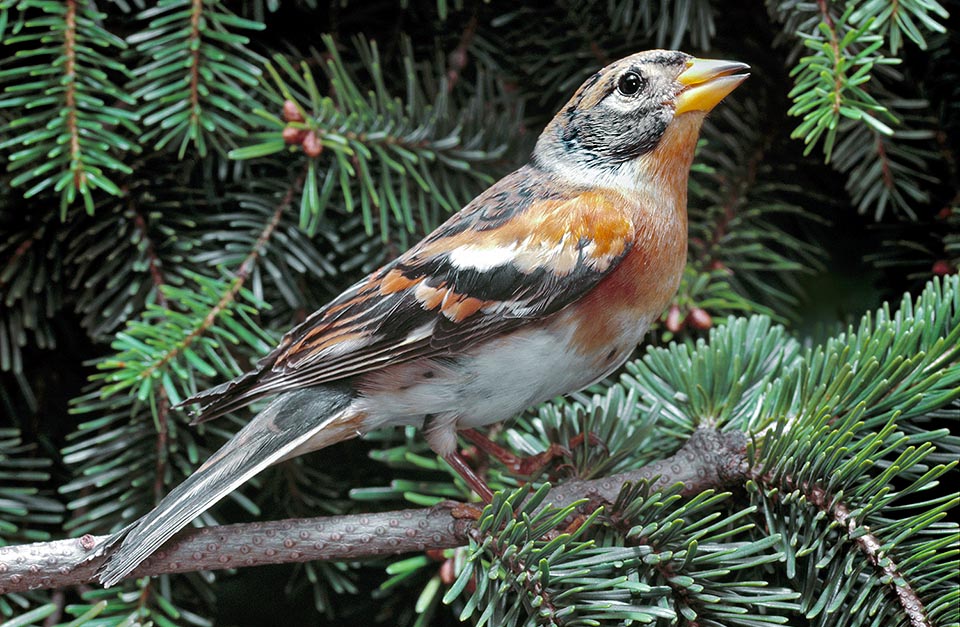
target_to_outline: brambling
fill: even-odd
[[[687,178],[704,115],[748,77],[743,63],[697,59],[678,51],[653,50],[622,58],[589,77],[541,133],[530,162],[497,182],[407,252],[358,282],[286,334],[277,348],[248,373],[185,401],[202,404],[196,423],[237,410],[264,396],[276,396],[265,408],[151,512],[107,542],[123,540],[99,574],[104,585],[114,585],[192,519],[267,466],[385,426],[412,425],[422,428],[427,441],[486,502],[493,494],[457,452],[457,432],[505,420],[536,403],[586,387],[611,373],[629,357],[649,326],[668,304],[679,284],[687,252]]]

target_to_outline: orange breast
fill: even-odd
[[[677,290],[686,260],[687,240],[685,211],[680,212],[644,213],[639,221],[631,250],[614,271],[604,279],[574,307],[572,314],[580,320],[573,340],[578,351],[590,355],[606,352],[611,347],[620,345],[640,326],[658,316],[667,306]]]

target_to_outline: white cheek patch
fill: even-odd
[[[459,269],[472,269],[480,271],[487,271],[497,266],[504,265],[513,261],[515,254],[513,246],[505,247],[488,247],[460,246],[449,252],[449,259],[452,265]]]
[[[551,170],[564,180],[577,186],[592,188],[604,188],[615,189],[623,191],[649,193],[656,192],[655,186],[645,177],[639,160],[628,161],[612,167],[599,167],[580,164],[568,164],[559,160],[549,166]]]

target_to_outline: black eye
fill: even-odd
[[[621,76],[618,82],[617,88],[620,93],[626,96],[631,96],[636,94],[644,87],[645,81],[638,73],[630,71]]]

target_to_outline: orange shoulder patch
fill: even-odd
[[[585,239],[595,242],[602,250],[598,254],[616,254],[616,248],[632,237],[633,231],[629,201],[619,193],[607,190],[597,190],[580,193],[567,199],[558,200],[552,199],[534,203],[525,212],[491,233],[501,245],[529,241],[534,245],[557,246],[565,239],[577,242]]]
[[[380,293],[385,295],[395,293],[411,287],[419,281],[405,277],[399,270],[395,269],[388,272],[383,278],[380,283],[379,289]]]

